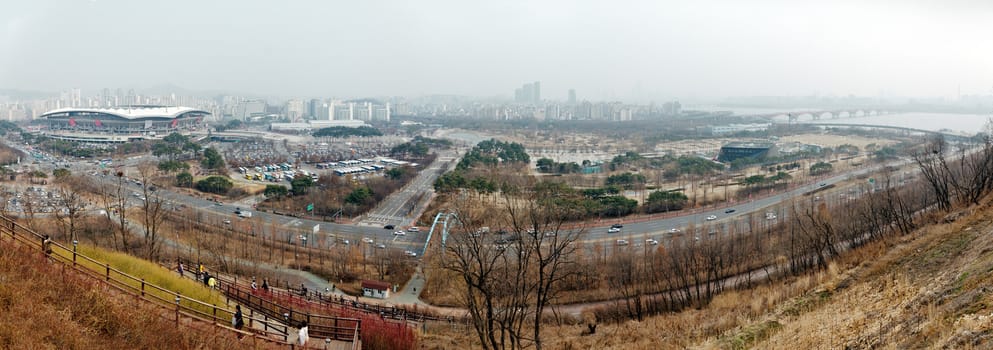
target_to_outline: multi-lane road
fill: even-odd
[[[395,231],[403,229],[420,215],[425,206],[423,202],[431,197],[433,182],[441,172],[457,162],[455,151],[443,151],[432,165],[421,171],[419,175],[400,191],[395,193],[356,224],[342,224],[256,211],[238,204],[220,203],[207,199],[175,192],[160,187],[154,194],[175,203],[181,203],[199,212],[208,214],[208,219],[220,223],[228,219],[236,226],[243,220],[261,220],[265,231],[275,226],[277,235],[285,235],[289,237],[308,237],[306,245],[323,248],[336,244],[364,244],[371,239],[373,246],[384,245],[391,249],[410,250],[422,256],[427,233],[423,231],[396,235]],[[744,217],[752,213],[761,213],[791,197],[796,197],[823,186],[837,183],[875,169],[864,169],[826,178],[794,189],[755,200],[704,211],[693,211],[684,215],[639,222],[625,222],[621,232],[607,233],[610,225],[619,221],[612,221],[593,224],[586,228],[581,240],[590,243],[613,242],[617,239],[637,238],[646,237],[665,242],[681,234],[690,226],[718,225]],[[98,167],[90,162],[73,162],[72,170],[79,174],[97,174]],[[111,183],[116,182],[113,175],[99,175],[93,175],[94,180]],[[123,160],[125,167],[133,166],[144,160],[141,156]],[[253,212],[252,218],[241,218],[234,213],[239,209]],[[128,182],[129,191],[140,193],[142,188],[133,182]],[[395,229],[384,229],[384,225],[394,225]],[[481,138],[476,134],[472,141],[478,142]],[[707,216],[716,216],[716,220],[707,220]],[[727,209],[734,209],[734,213],[726,213]],[[669,232],[674,228],[682,232]],[[262,232],[269,236],[273,232]],[[319,229],[314,232],[315,224]]]

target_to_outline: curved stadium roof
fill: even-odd
[[[65,108],[53,110],[45,113],[39,116],[43,118],[58,117],[91,116],[101,114],[114,116],[125,119],[133,120],[145,118],[155,118],[174,119],[184,114],[192,112],[209,115],[209,112],[188,107],[168,106],[136,106],[117,108]]]

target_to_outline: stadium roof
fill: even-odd
[[[207,114],[211,114],[208,112],[188,107],[170,106],[156,106],[142,105],[140,106],[135,106],[115,108],[65,108],[53,110],[45,113],[40,117],[46,117],[53,116],[64,113],[77,113],[81,112],[86,113],[99,113],[108,114],[127,119],[134,119],[154,117],[163,118],[175,118],[185,113],[192,112],[197,112]]]

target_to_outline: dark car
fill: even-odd
[[[618,223],[619,224],[615,224],[611,225],[611,228],[623,228],[623,225]]]
[[[728,209],[724,211],[726,212],[724,213],[733,213],[737,210],[733,209]]]
[[[384,226],[384,229],[391,229],[391,230],[395,228],[395,225],[389,224]]]

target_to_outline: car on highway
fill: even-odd
[[[403,253],[407,256],[412,257],[417,257],[417,254],[415,252],[408,250],[407,250]]]
[[[679,233],[680,231],[680,229],[678,228],[671,228],[669,231],[669,233]]]
[[[627,240],[623,239],[619,239],[617,240],[616,241],[616,245],[620,246],[624,246],[629,244],[629,242]]]
[[[768,212],[766,213],[765,214],[765,218],[768,220],[774,220],[778,217],[777,216],[775,213],[771,212]]]
[[[607,232],[610,233],[616,233],[621,232],[621,230],[620,228],[610,227]]]
[[[736,210],[732,208],[728,208],[730,209],[726,209],[724,213],[731,214],[729,213],[734,213]]]
[[[820,182],[819,187],[823,187],[827,186],[827,183],[821,183]]]
[[[616,224],[611,225],[611,228],[623,228],[623,225],[618,223]]]
[[[413,226],[414,227],[410,227],[406,230],[409,232],[419,232],[419,227]]]
[[[231,220],[224,220],[223,223],[226,224],[231,224]]]
[[[646,244],[651,245],[657,245],[660,243],[657,240],[653,239],[646,239]]]
[[[406,232],[402,230],[397,230],[399,231],[395,231],[393,234],[397,236],[405,236],[406,234]]]
[[[375,246],[379,249],[385,249],[386,247],[386,245],[382,243],[378,244]]]
[[[707,222],[708,221],[712,221],[717,219],[717,216],[715,215],[710,215],[706,217]]]
[[[367,237],[363,237],[365,238],[362,238],[362,242],[365,243],[372,243],[374,242],[373,239]]]
[[[382,227],[385,229],[391,229],[389,230],[395,229],[395,226],[391,224],[389,224]]]

